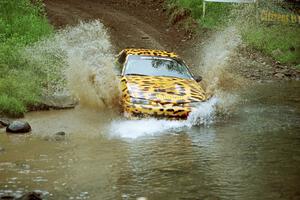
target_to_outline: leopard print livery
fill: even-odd
[[[199,84],[191,79],[182,79],[173,77],[135,76],[124,76],[121,80],[122,100],[123,110],[129,117],[142,116],[150,116],[173,119],[186,119],[192,108],[190,103],[195,102],[201,102],[206,100],[205,93]]]
[[[178,58],[178,55],[174,54],[176,53],[170,52],[169,52],[161,50],[142,49],[126,49],[123,51],[125,51],[127,55],[137,55],[152,56],[169,57],[174,58]]]
[[[139,117],[145,117],[149,116],[158,118],[179,119],[186,119],[191,111],[192,107],[191,103],[202,102],[207,100],[205,93],[201,86],[193,79],[184,79],[172,77],[148,76],[138,76],[130,75],[130,76],[121,76],[121,86],[122,94],[121,103],[125,116],[132,118]],[[129,55],[153,56],[158,57],[168,57],[176,59],[180,59],[176,53],[159,50],[127,48],[120,52],[117,63],[123,68],[124,62]]]

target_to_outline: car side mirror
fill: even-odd
[[[194,76],[195,81],[197,82],[201,82],[202,81],[202,77],[198,75]]]

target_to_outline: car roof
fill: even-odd
[[[121,52],[125,52],[128,55],[138,55],[149,56],[166,57],[175,58],[179,58],[179,56],[173,52],[164,51],[164,50],[147,49],[140,49],[132,48],[128,48],[126,49],[125,49]]]

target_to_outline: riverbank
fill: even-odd
[[[44,37],[50,36],[53,32],[53,27],[49,24],[47,19],[45,16],[44,8],[41,2],[37,0],[33,5],[30,0],[11,0],[9,1],[1,1],[0,6],[0,66],[1,70],[0,77],[0,115],[7,115],[13,117],[20,117],[26,112],[28,107],[36,105],[39,101],[45,79],[46,74],[42,73],[37,62],[35,65],[27,59],[31,59],[22,55],[23,50],[26,46],[30,45]]]

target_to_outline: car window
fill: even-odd
[[[125,63],[124,75],[135,75],[156,76],[164,76],[175,77],[179,78],[192,79],[192,76],[187,68],[187,66],[181,61],[176,59],[160,57],[159,57],[131,55],[129,56],[128,56],[126,64]]]

